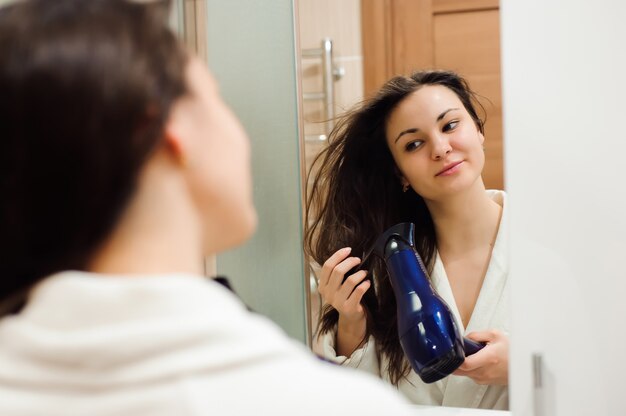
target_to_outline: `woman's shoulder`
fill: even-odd
[[[505,200],[507,195],[506,191],[497,189],[488,189],[485,191],[489,197],[497,202],[499,202],[499,200]]]

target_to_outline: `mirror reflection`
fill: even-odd
[[[357,0],[339,2],[298,0],[301,47],[306,169],[308,176],[305,248],[311,260],[311,312],[314,351],[330,360],[376,374],[393,384],[416,404],[508,409],[508,340],[509,322],[506,199],[503,181],[498,2],[422,1],[418,2]],[[401,222],[415,223],[415,244],[433,288],[447,304],[460,334],[487,347],[467,357],[452,375],[434,381],[418,376],[416,363],[408,361],[398,323],[404,315],[390,278],[388,259],[369,254],[376,240],[388,227]],[[422,341],[432,347],[437,344],[421,321]]]

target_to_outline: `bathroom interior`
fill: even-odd
[[[205,59],[221,85],[222,94],[244,125],[251,139],[255,202],[259,216],[259,227],[254,237],[242,247],[206,260],[206,275],[227,275],[237,292],[250,307],[274,320],[292,337],[310,347],[321,305],[315,278],[319,266],[307,259],[302,249],[305,192],[311,162],[325,144],[335,118],[365,98],[391,76],[420,68],[446,68],[462,73],[480,95],[487,114],[484,175],[486,188],[505,189],[510,195],[512,318],[510,369],[510,411],[416,407],[416,414],[453,415],[617,415],[626,413],[626,398],[617,390],[626,367],[622,359],[626,336],[619,326],[620,318],[626,316],[623,263],[626,201],[618,190],[623,188],[624,175],[615,157],[626,150],[623,132],[615,126],[626,94],[625,55],[615,44],[626,35],[626,5],[608,0],[598,2],[483,0],[275,0],[264,2],[249,0],[182,0],[174,2],[170,23],[189,46]]]

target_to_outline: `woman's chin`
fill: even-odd
[[[251,206],[248,211],[247,221],[246,219],[247,227],[246,232],[243,233],[244,235],[242,243],[250,239],[255,232],[257,228],[258,224],[258,217],[255,207]]]
[[[223,224],[217,236],[207,243],[205,250],[206,255],[213,254],[229,250],[237,247],[248,241],[253,235],[256,230],[258,222],[258,217],[254,207],[250,207],[244,212],[240,213],[236,221],[231,222],[229,225]]]

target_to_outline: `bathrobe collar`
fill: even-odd
[[[489,190],[488,193],[491,198],[503,206],[500,224],[488,268],[475,306],[466,329],[463,325],[446,272],[438,253],[437,253],[432,275],[432,282],[437,292],[448,304],[454,316],[460,332],[465,335],[470,332],[486,330],[494,326],[492,322],[493,317],[508,313],[506,309],[508,302],[501,302],[506,296],[506,287],[508,272],[508,218],[506,206],[506,194],[501,191],[493,191]],[[477,386],[473,380],[467,377],[450,375],[440,385],[443,392],[443,406],[458,407],[478,407],[489,385],[483,385]],[[475,392],[469,397],[467,392]]]

